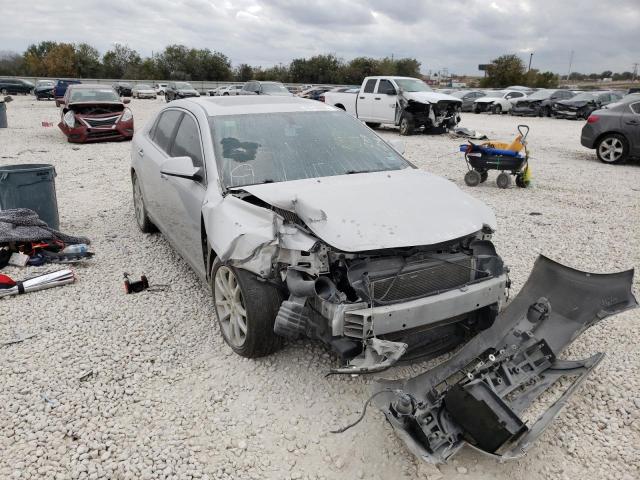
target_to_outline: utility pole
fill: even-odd
[[[633,64],[633,74],[632,81],[636,82],[638,75],[638,70],[639,62],[638,64],[637,62]]]
[[[569,67],[567,77],[567,81],[568,83],[571,72],[573,59],[574,55],[574,51],[572,50],[571,50],[569,62]]]
[[[534,54],[532,51],[530,54],[530,56],[528,68],[528,73],[531,70],[532,58]]]

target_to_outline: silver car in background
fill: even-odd
[[[157,94],[154,88],[147,84],[136,84],[132,90],[132,97],[140,99],[145,98],[157,99]]]
[[[491,325],[505,298],[508,272],[490,240],[497,219],[487,206],[462,191],[451,182],[416,168],[401,156],[402,147],[393,147],[351,115],[319,102],[292,97],[256,96],[190,98],[173,102],[162,109],[146,127],[136,132],[131,152],[131,173],[136,220],[143,233],[158,228],[210,288],[223,338],[236,353],[249,358],[269,354],[281,347],[283,338],[309,337],[323,341],[341,361],[335,372],[374,372],[388,367],[401,358],[438,354],[452,348]]]

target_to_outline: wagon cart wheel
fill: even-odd
[[[510,175],[504,172],[501,172],[496,179],[496,183],[498,187],[504,189],[508,188],[511,182],[511,180]]]
[[[400,135],[405,136],[411,135],[414,131],[415,127],[414,119],[412,114],[408,112],[404,112],[401,117],[400,122]]]
[[[464,180],[467,186],[474,187],[479,185],[482,181],[481,173],[476,170],[470,170],[464,175]]]
[[[481,173],[481,178],[480,183],[484,183],[488,178],[488,172],[486,171],[482,172]]]
[[[524,176],[524,174],[520,174],[516,175],[516,185],[521,188],[527,188],[529,184],[529,181],[526,180]]]
[[[493,108],[493,113],[498,115],[502,113],[502,106],[499,104],[495,104]]]

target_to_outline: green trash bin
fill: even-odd
[[[56,174],[54,166],[47,164],[20,164],[14,165],[0,166],[0,210],[19,208],[27,208],[36,211],[40,218],[47,223],[49,227],[59,230],[59,217],[55,185],[55,178]]]

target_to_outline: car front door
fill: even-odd
[[[185,111],[178,126],[169,150],[169,157],[181,157],[188,163],[187,157],[191,159],[192,165],[201,170],[201,180],[195,180],[160,174],[161,182],[164,186],[162,195],[160,199],[160,207],[163,211],[172,234],[173,242],[186,260],[197,270],[202,270],[204,265],[203,252],[201,241],[201,211],[207,184],[203,153],[202,137],[197,120],[191,113]]]
[[[358,94],[357,101],[357,117],[364,121],[371,121],[375,120],[372,118],[374,97],[379,95],[375,93],[375,88],[378,81],[377,79],[368,79]]]
[[[381,123],[394,123],[397,98],[397,94],[396,89],[392,82],[386,79],[380,79],[376,89],[376,93],[373,97],[372,110],[372,118]]]

